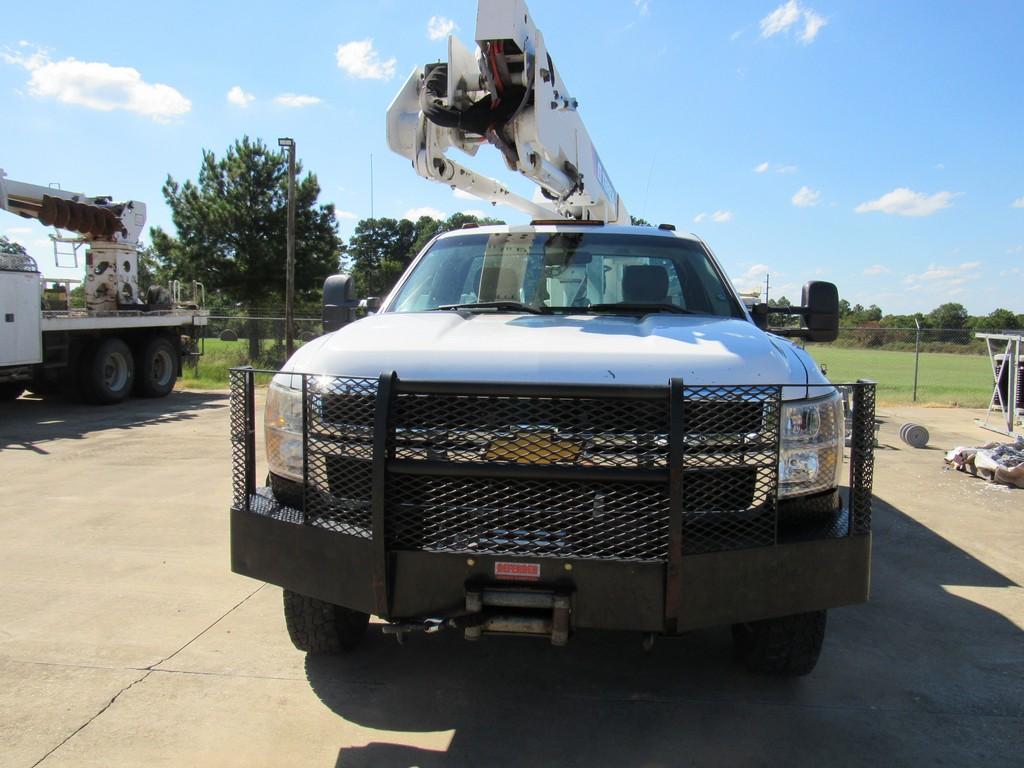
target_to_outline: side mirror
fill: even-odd
[[[332,332],[355,320],[358,303],[355,298],[353,281],[350,275],[340,274],[329,276],[325,281],[323,289],[323,301],[322,316],[324,333]]]
[[[769,306],[765,303],[757,303],[749,306],[749,312],[754,323],[760,330],[768,330]]]
[[[380,297],[367,297],[359,302],[360,308],[365,310],[368,313],[372,313],[378,311],[382,303]]]
[[[838,336],[839,324],[839,299],[837,287],[832,283],[820,281],[810,281],[804,285],[802,293],[802,302],[804,309],[804,316],[808,332],[806,338],[811,341],[820,342],[834,342]]]
[[[834,342],[838,336],[839,324],[839,305],[838,290],[834,284],[821,281],[810,281],[805,284],[802,291],[802,306],[790,307],[771,307],[770,312],[780,314],[797,315],[803,318],[806,327],[794,328],[788,327],[767,329],[776,334],[789,337],[800,338],[815,342]],[[751,308],[752,317],[759,328],[765,328],[760,323],[760,313],[764,312],[764,321],[767,326],[768,305],[761,304]]]

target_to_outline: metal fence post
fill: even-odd
[[[918,377],[920,348],[921,328],[919,319],[915,317],[916,332],[915,351],[915,362],[914,377],[912,401],[917,402]]]

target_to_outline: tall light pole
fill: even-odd
[[[286,332],[285,339],[287,356],[290,358],[294,350],[293,325],[294,301],[295,238],[296,219],[295,204],[295,181],[296,171],[295,142],[293,138],[278,138],[278,145],[288,150],[288,184],[286,282],[285,309]]]

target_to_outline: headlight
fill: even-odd
[[[265,442],[269,469],[273,474],[300,482],[303,480],[303,443],[302,430],[303,406],[301,390],[295,389],[272,382],[268,389],[265,410]]]
[[[839,392],[823,398],[783,403],[779,468],[779,497],[786,497],[813,493],[836,488],[840,480],[844,445],[842,404]]]

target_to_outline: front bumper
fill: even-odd
[[[231,515],[232,570],[300,593],[397,622],[458,616],[466,612],[467,593],[494,587],[551,592],[569,598],[571,627],[673,633],[702,627],[755,620],[863,602],[869,594],[873,384],[856,384],[849,501],[828,526],[794,535],[779,525],[776,491],[777,434],[778,392],[759,400],[764,442],[745,435],[744,461],[756,468],[757,486],[745,499],[752,509],[710,514],[706,506],[734,503],[727,490],[711,493],[717,478],[736,478],[736,458],[721,465],[721,441],[695,441],[683,430],[688,402],[682,385],[665,388],[663,395],[634,392],[666,406],[667,439],[662,465],[645,453],[648,469],[542,466],[492,462],[438,461],[437,440],[420,461],[403,453],[395,434],[402,421],[391,408],[399,394],[421,397],[443,392],[447,385],[401,383],[392,375],[378,387],[370,403],[372,468],[366,477],[367,505],[356,509],[349,499],[337,500],[338,482],[317,468],[316,452],[328,452],[322,402],[311,389],[325,385],[304,380],[306,465],[303,509],[279,505],[268,489],[255,487],[255,423],[252,370],[232,372],[232,417],[236,490]],[[445,518],[461,535],[424,525],[409,534],[409,496],[398,495],[405,477],[442,479],[452,490],[485,482],[570,484],[591,494],[584,505],[555,500],[561,507],[544,518],[544,536],[525,537],[521,515],[505,538],[467,539],[465,518]],[[664,507],[652,506],[653,521],[632,537],[607,522],[612,498],[630,498],[630,483],[661,490]],[[597,390],[524,392],[522,387],[488,385],[484,397],[601,398]],[[599,513],[589,483],[610,483]],[[552,533],[551,515],[557,514],[568,533],[559,538]],[[422,517],[442,514],[416,497]],[[593,514],[594,524],[580,528],[579,510]],[[697,455],[711,458],[690,471],[685,469]],[[751,402],[748,392],[735,392],[746,407]],[[367,408],[366,391],[360,391],[360,408]],[[704,409],[717,419],[727,411]],[[475,385],[459,385],[459,392],[473,391]]]

